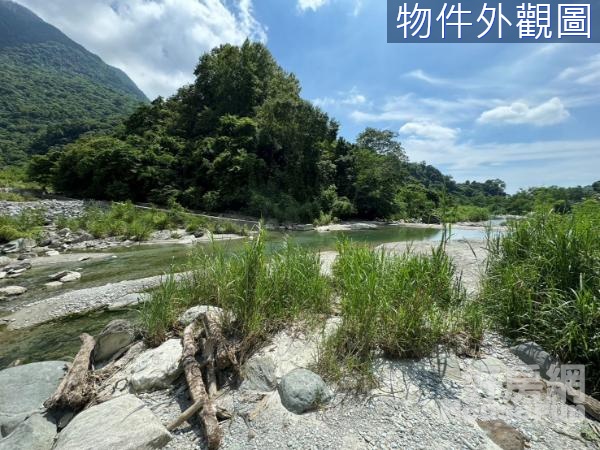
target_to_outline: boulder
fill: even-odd
[[[59,281],[51,281],[53,282],[45,283],[44,286],[47,289],[56,289],[61,287],[62,285],[63,287],[63,283]]]
[[[10,258],[5,256],[0,256],[0,267],[3,267],[8,265],[12,263],[14,261]]]
[[[296,369],[283,377],[278,387],[279,394],[284,407],[290,411],[299,414],[313,410],[326,403],[331,399],[332,393],[320,376],[309,370],[305,369]]]
[[[28,416],[43,409],[43,402],[53,394],[65,374],[66,362],[58,361],[46,361],[13,367],[0,371],[0,420],[0,435],[7,436]]]
[[[84,449],[103,450],[141,450],[162,448],[170,441],[171,435],[158,419],[144,403],[133,395],[127,394],[113,399],[85,410],[76,416],[59,435],[53,450],[80,450]]]
[[[7,275],[7,272],[1,271],[0,272],[0,279],[4,279]]]
[[[60,271],[52,274],[48,276],[48,279],[51,281],[56,281],[70,273],[71,272],[64,270],[66,271]]]
[[[73,271],[69,272],[58,280],[63,283],[64,283],[76,281],[80,279],[81,277],[81,273]]]
[[[32,248],[36,246],[36,242],[34,240],[27,238],[20,238],[9,242],[2,247],[2,251],[5,253],[15,253],[23,251],[28,251],[32,249]]]
[[[7,437],[0,439],[0,450],[51,450],[57,433],[57,427],[53,420],[49,417],[35,413],[17,426]]]
[[[511,348],[511,351],[525,363],[531,366],[538,366],[533,369],[539,370],[540,376],[547,379],[552,378],[552,370],[558,366],[558,361],[554,358],[535,342],[530,341],[518,345]]]
[[[120,350],[126,347],[134,341],[135,337],[135,331],[133,325],[127,320],[118,319],[110,322],[96,338],[96,344],[94,350],[94,360],[97,362],[105,361],[111,357]]]
[[[254,391],[267,392],[275,390],[277,386],[276,370],[276,366],[272,358],[268,356],[259,356],[258,355],[250,358],[243,367],[242,370],[243,381],[241,387],[242,390],[250,390]]]
[[[0,295],[12,296],[16,296],[21,295],[27,292],[27,288],[20,286],[8,286],[0,288]]]
[[[215,306],[200,305],[190,308],[180,315],[178,319],[179,324],[184,327],[188,325],[193,322],[203,314],[208,313],[213,313],[220,316],[223,314],[223,309]]]
[[[49,250],[45,252],[45,255],[49,257],[58,256],[61,254],[56,250]]]
[[[132,364],[130,370],[130,386],[136,392],[146,392],[168,388],[172,383],[182,372],[181,360],[183,348],[179,339],[170,339],[157,348],[146,351],[136,358]]]

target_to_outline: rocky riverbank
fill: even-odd
[[[534,383],[540,378],[521,358],[528,359],[519,347],[511,350],[504,340],[493,334],[486,335],[479,358],[463,358],[443,351],[422,360],[391,361],[381,358],[375,362],[375,375],[379,386],[362,395],[351,395],[340,386],[326,383],[313,371],[323,339],[335,329],[340,320],[333,316],[322,328],[311,331],[302,328],[280,332],[243,365],[240,384],[225,385],[214,397],[219,414],[223,449],[340,449],[403,448],[534,449],[595,448],[596,425],[550,391],[513,391],[505,386],[516,377],[524,377]],[[172,338],[153,350],[137,339],[135,329],[124,320],[110,323],[96,338],[93,367],[100,384],[96,387],[97,399],[94,405],[77,414],[62,410],[47,411],[42,405],[56,389],[65,373],[66,362],[42,362],[0,370],[0,450],[56,450],[88,448],[98,450],[130,448],[201,449],[207,446],[198,422],[193,418],[167,430],[192,403],[183,372],[181,340]],[[184,314],[186,323],[202,308]],[[106,377],[106,367],[110,367],[110,376]]]

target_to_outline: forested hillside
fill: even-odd
[[[10,1],[0,0],[0,163],[11,164],[23,161],[29,153],[45,153],[50,147],[70,142],[85,132],[110,129],[123,116],[131,113],[140,102],[147,101],[146,97],[122,71],[106,64],[100,59],[25,8]]]
[[[306,221],[328,222],[334,219],[363,218],[419,219],[427,222],[488,219],[491,213],[507,212],[511,204],[501,180],[459,183],[430,165],[410,162],[394,132],[367,128],[353,144],[338,136],[338,124],[313,104],[301,98],[299,80],[279,67],[264,44],[247,42],[240,46],[224,45],[202,56],[195,72],[196,80],[169,99],[159,98],[139,108],[114,131],[103,135],[87,136],[45,156],[34,156],[29,174],[40,183],[73,196],[113,200],[130,200],[166,204],[178,203],[189,208],[214,212],[231,211],[295,222]],[[523,193],[512,213],[530,212],[536,200],[536,195]],[[582,190],[582,197],[593,191]]]

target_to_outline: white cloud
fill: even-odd
[[[451,83],[450,81],[445,79],[432,76],[428,74],[421,69],[417,69],[407,73],[406,76],[412,78],[434,85],[447,85]]]
[[[77,0],[17,0],[48,22],[58,27],[70,37],[101,57],[108,63],[124,70],[149,97],[172,95],[183,84],[193,81],[193,71],[201,54],[223,43],[241,44],[247,37],[255,40],[266,41],[266,30],[254,17],[251,0],[239,0],[234,8],[225,0]]]
[[[596,54],[587,59],[586,63],[576,66],[572,66],[565,69],[560,73],[558,79],[560,80],[574,82],[583,85],[596,85],[600,84],[600,54]]]
[[[558,97],[554,97],[546,102],[534,107],[522,101],[515,102],[509,105],[499,106],[483,112],[477,120],[481,123],[506,124],[530,124],[538,126],[546,126],[556,124],[566,120],[569,116],[569,112]]]
[[[399,129],[400,133],[406,135],[410,138],[421,138],[439,141],[454,141],[457,137],[459,131],[458,129],[446,127],[439,124],[428,122],[408,122]]]
[[[327,3],[328,3],[328,0],[298,0],[298,8],[303,11],[310,9],[310,10],[315,11]]]
[[[351,106],[355,106],[362,105],[367,103],[367,97],[363,94],[354,86],[351,90],[347,91],[342,91],[338,92],[336,97],[329,97],[317,98],[312,101],[317,106],[324,108],[328,107]]]

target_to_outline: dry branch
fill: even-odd
[[[93,383],[90,378],[91,355],[95,345],[95,341],[93,337],[85,333],[80,336],[82,345],[73,362],[70,368],[55,392],[44,404],[45,408],[66,407],[76,410],[83,408],[89,401],[93,394]]]
[[[203,426],[205,435],[209,449],[214,450],[218,449],[221,439],[221,432],[216,415],[216,409],[205,388],[200,365],[196,359],[197,348],[196,339],[196,323],[194,322],[185,328],[183,338],[183,366],[186,379],[192,399],[196,403],[200,403],[202,406],[199,418]]]

